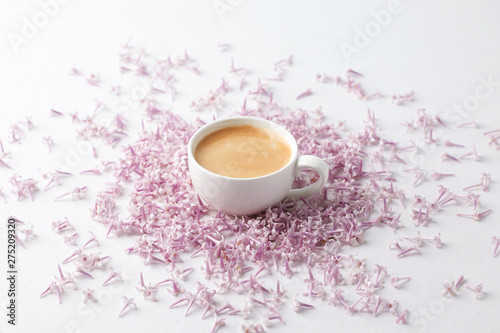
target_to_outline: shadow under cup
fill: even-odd
[[[262,118],[242,116],[223,119],[207,124],[194,133],[188,144],[188,163],[193,185],[201,198],[213,208],[225,213],[235,215],[250,215],[258,213],[279,202],[292,192],[308,189],[290,190],[295,177],[299,174],[301,169],[306,167],[313,168],[320,174],[320,179],[309,195],[321,189],[326,181],[328,170],[325,162],[315,156],[308,156],[320,161],[324,164],[319,171],[317,166],[298,166],[298,150],[296,140],[287,130],[272,122]],[[198,145],[204,138],[213,133],[228,127],[244,126],[246,125],[267,129],[281,136],[289,145],[291,153],[288,163],[279,170],[262,176],[250,178],[236,178],[219,175],[204,168],[195,160],[195,151]]]

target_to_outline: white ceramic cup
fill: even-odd
[[[258,213],[286,198],[297,199],[309,196],[321,190],[327,181],[329,173],[327,164],[320,158],[310,155],[298,156],[298,150],[296,141],[292,134],[282,127],[268,120],[255,117],[242,116],[222,119],[206,124],[193,134],[188,144],[188,163],[193,185],[201,198],[212,207],[225,213],[235,215],[250,215]],[[236,178],[220,175],[207,170],[198,163],[194,157],[194,153],[197,146],[203,138],[212,133],[227,127],[250,125],[255,127],[268,129],[278,134],[285,139],[291,149],[291,157],[288,163],[277,171],[263,176],[251,178]],[[315,169],[320,178],[314,183],[299,189],[291,189],[294,178],[300,174],[301,169]]]

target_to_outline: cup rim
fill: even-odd
[[[284,127],[274,122],[264,118],[249,116],[236,116],[232,117],[225,117],[211,122],[204,125],[194,132],[190,138],[188,144],[188,160],[195,164],[200,168],[212,176],[227,180],[245,181],[262,179],[270,177],[281,172],[292,165],[297,160],[298,154],[298,148],[296,140],[292,134]],[[265,127],[283,136],[289,145],[291,150],[291,156],[287,164],[281,168],[271,173],[262,176],[246,178],[232,177],[221,175],[213,172],[200,165],[194,157],[194,142],[198,140],[197,144],[206,136],[218,130],[232,126],[238,126],[237,121],[250,120],[267,124],[271,127]],[[219,127],[216,125],[227,122],[226,126]],[[213,127],[217,128],[213,131],[207,131]]]

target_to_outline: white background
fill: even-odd
[[[38,170],[49,171],[54,162],[67,163],[73,159],[75,173],[94,167],[98,162],[82,152],[69,118],[48,117],[49,109],[54,108],[66,113],[78,110],[82,116],[92,112],[94,99],[110,99],[106,89],[113,84],[121,85],[125,90],[142,85],[141,80],[119,75],[117,52],[125,41],[147,50],[151,59],[182,54],[185,50],[200,63],[201,76],[183,74],[178,77],[179,97],[171,107],[186,120],[199,116],[188,108],[191,100],[218,86],[232,59],[249,70],[247,89],[255,86],[258,78],[270,77],[273,63],[291,54],[294,60],[283,83],[272,83],[276,99],[288,107],[312,110],[321,105],[331,123],[344,119],[348,130],[360,129],[368,107],[375,112],[381,132],[386,138],[406,143],[411,139],[419,140],[422,152],[411,160],[429,174],[434,170],[456,173],[456,177],[439,182],[455,191],[477,182],[482,172],[490,173],[493,180],[489,193],[481,193],[482,209],[495,209],[498,202],[499,154],[482,133],[500,127],[498,83],[486,98],[476,99],[477,90],[486,91],[482,80],[500,82],[500,4],[496,1],[402,1],[383,27],[377,23],[374,14],[392,7],[388,1],[221,1],[71,1],[52,8],[51,17],[43,22],[43,1],[3,1],[0,5],[0,137],[12,156],[5,161],[24,177],[36,177],[42,189],[46,183]],[[185,318],[184,309],[167,308],[175,299],[162,288],[157,304],[144,300],[135,288],[142,270],[147,280],[155,282],[167,277],[164,268],[145,266],[139,258],[124,254],[123,249],[131,245],[133,238],[104,238],[106,229],[90,219],[88,208],[107,177],[80,176],[63,180],[62,185],[35,194],[35,201],[17,201],[7,180],[14,172],[0,166],[0,181],[7,203],[0,202],[0,220],[12,215],[34,225],[36,237],[18,252],[18,327],[7,327],[5,314],[6,288],[4,277],[0,286],[0,332],[133,332],[141,330],[164,332],[199,331],[210,332],[213,319],[200,320],[200,310]],[[289,301],[284,307],[285,326],[273,324],[274,332],[328,331],[407,332],[421,331],[495,332],[500,330],[498,319],[500,259],[492,257],[491,235],[500,236],[497,210],[480,222],[457,217],[456,213],[466,213],[471,209],[463,205],[449,207],[434,216],[435,222],[426,227],[415,228],[406,210],[402,216],[404,227],[395,234],[385,227],[366,232],[366,244],[346,252],[369,258],[368,270],[377,262],[398,276],[410,276],[414,279],[397,292],[386,282],[385,297],[400,299],[399,310],[410,309],[409,326],[402,327],[394,323],[395,317],[385,314],[375,318],[365,314],[349,315],[341,308],[314,301],[317,310],[294,314]],[[125,281],[106,288],[99,287],[109,272],[95,272],[95,281],[82,280],[80,288],[93,287],[102,298],[100,303],[82,306],[83,296],[80,290],[65,292],[61,306],[54,295],[38,298],[57,272],[57,265],[73,251],[50,228],[50,222],[67,216],[80,234],[80,244],[88,238],[87,231],[93,231],[101,241],[101,248],[92,248],[112,257],[111,266],[124,274]],[[335,76],[349,65],[363,74],[362,81],[368,92],[381,91],[386,97],[368,103],[346,93],[339,87],[316,83],[315,74],[321,71]],[[427,147],[422,142],[422,133],[407,135],[400,123],[416,118],[417,108],[425,108],[429,114],[440,116],[451,128],[440,132],[440,145]],[[416,235],[418,229],[425,236],[433,236],[440,232],[445,246],[441,249],[425,246],[420,256],[397,259],[387,246],[397,237]],[[475,143],[481,161],[441,162],[440,153],[453,150],[442,146],[445,138],[471,147]],[[486,296],[477,301],[469,291],[462,288],[455,299],[441,298],[442,282],[455,279],[462,274],[471,286],[483,282]],[[7,143],[8,126],[32,114],[35,127],[20,145]],[[417,192],[431,199],[436,196],[438,183],[430,179],[414,189],[407,174],[400,173],[409,202]],[[55,198],[77,183],[90,186],[85,200],[53,202]],[[83,79],[66,75],[71,67],[101,74],[103,89],[87,86]],[[130,143],[138,136],[140,112],[129,95]],[[415,102],[396,107],[387,100],[388,93],[405,93],[415,91]],[[229,94],[221,115],[228,115],[239,109],[243,100],[242,93]],[[121,296],[135,297],[139,309],[117,319],[122,303]],[[229,317],[220,332],[237,332],[244,321],[240,317]],[[286,282],[290,300],[303,282],[296,277]],[[51,155],[39,140],[51,134],[55,143]],[[112,159],[117,153],[106,147],[98,147],[99,158]],[[478,123],[478,129],[457,129],[456,125],[474,120]],[[380,28],[362,42],[358,33],[375,26]],[[312,88],[314,95],[297,102],[294,98],[307,88]],[[341,49],[348,44],[357,49],[350,60]],[[233,46],[222,54],[215,49],[219,41]],[[475,100],[479,102],[458,113],[456,106]],[[40,26],[26,35],[26,21]],[[222,12],[214,5],[221,2],[229,6]],[[3,228],[0,245],[5,246],[5,233]],[[194,273],[185,283],[195,283]],[[24,38],[17,46],[13,38]],[[203,114],[209,120],[213,114]]]

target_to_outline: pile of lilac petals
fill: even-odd
[[[388,208],[375,218],[371,216],[380,197],[376,192],[384,191],[384,207],[394,200],[399,201],[402,195],[395,190],[388,173],[386,180],[383,172],[363,169],[364,146],[380,143],[373,116],[369,117],[365,128],[358,133],[342,137],[340,129],[324,122],[319,111],[312,116],[304,111],[296,112],[284,111],[274,103],[265,108],[245,109],[238,114],[266,118],[287,128],[297,139],[300,154],[311,154],[323,158],[329,166],[329,179],[323,190],[313,196],[296,201],[284,201],[257,215],[240,217],[226,215],[208,208],[200,199],[191,185],[187,160],[187,144],[190,137],[204,122],[192,124],[169,112],[163,112],[154,118],[155,130],[145,130],[135,143],[123,148],[123,155],[113,169],[115,183],[101,190],[91,211],[94,219],[108,227],[108,236],[136,235],[136,241],[125,252],[143,257],[146,263],[164,264],[174,271],[177,262],[189,263],[190,256],[204,256],[203,274],[222,289],[239,293],[271,295],[275,298],[284,297],[278,285],[276,289],[264,288],[261,271],[276,272],[288,278],[294,276],[299,266],[308,272],[307,287],[304,296],[329,300],[330,304],[340,304],[351,313],[365,311],[375,315],[384,311],[394,313],[398,323],[406,323],[407,311],[398,314],[394,304],[374,294],[384,286],[382,276],[386,274],[385,268],[375,277],[365,271],[363,260],[340,253],[344,245],[355,246],[363,242],[363,230],[372,226],[388,224],[391,228],[397,227],[398,218]],[[128,198],[128,216],[122,217],[117,212],[117,201],[113,187],[120,187],[132,182],[134,190]],[[360,298],[355,304],[347,305],[340,294],[344,291],[337,286],[347,283],[355,286]],[[301,187],[315,181],[317,176],[313,171],[296,178],[294,186]],[[278,313],[274,305],[269,307],[268,316]],[[269,303],[265,298],[259,302]]]

